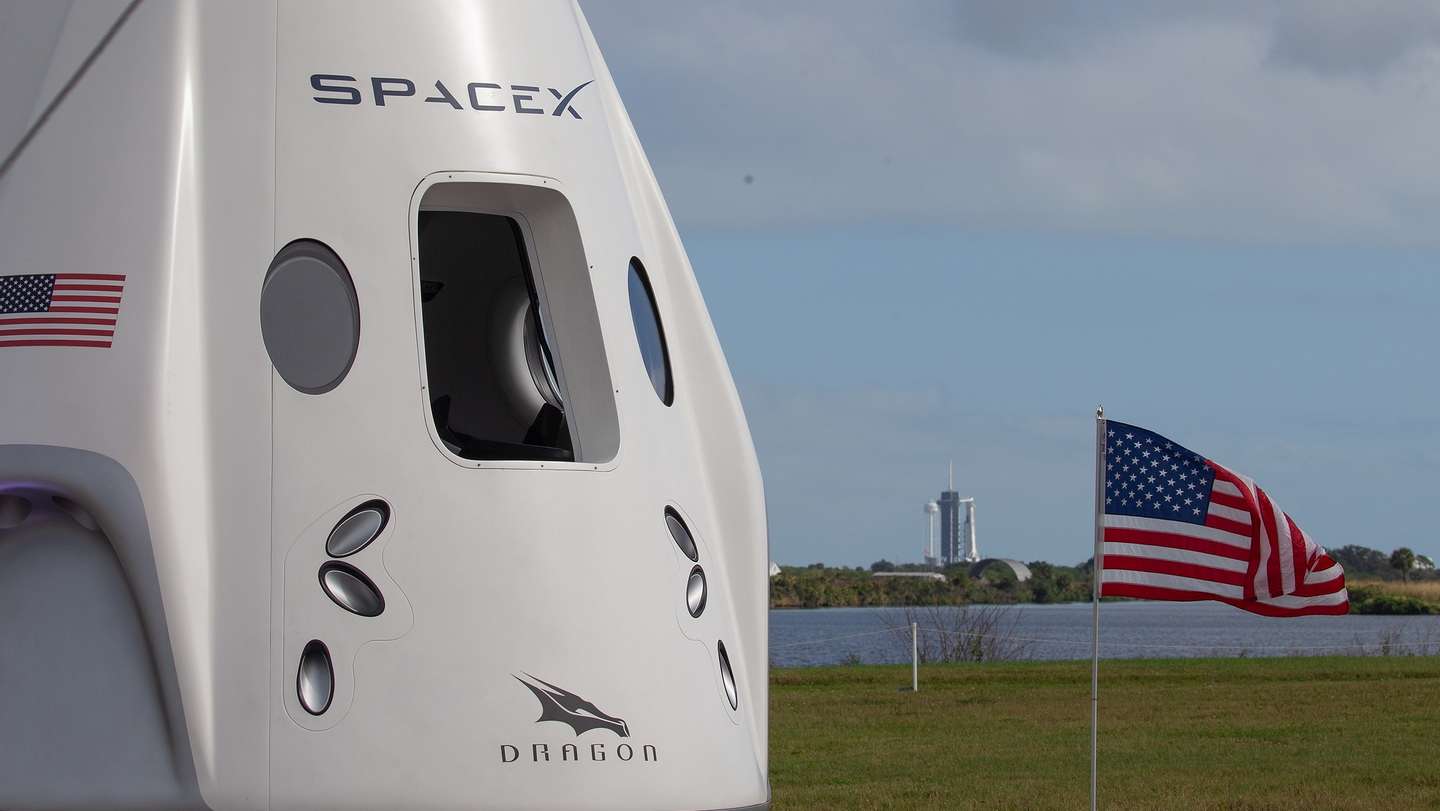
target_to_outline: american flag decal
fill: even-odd
[[[0,276],[0,349],[23,347],[57,347],[108,348],[112,346],[126,275],[61,273]]]

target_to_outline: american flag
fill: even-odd
[[[1101,595],[1160,600],[1218,600],[1257,614],[1276,616],[1348,613],[1349,604],[1342,568],[1251,480],[1148,430],[1109,420],[1105,425],[1105,480]]]
[[[0,276],[0,349],[23,347],[73,347],[108,348],[112,345],[125,281],[125,275],[60,273]]]

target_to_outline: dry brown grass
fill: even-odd
[[[1375,588],[1385,593],[1416,598],[1429,602],[1440,603],[1440,580],[1413,581],[1408,583],[1397,581],[1365,580],[1353,580],[1347,584],[1354,587],[1370,587]]]

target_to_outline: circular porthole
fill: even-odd
[[[687,580],[686,595],[687,607],[691,616],[697,618],[703,613],[707,600],[707,585],[705,575],[702,568],[696,564],[691,571]]]
[[[733,710],[738,710],[738,690],[729,658],[723,642],[717,642],[718,660],[722,682],[727,699]]]
[[[305,394],[321,394],[336,388],[348,373],[357,354],[360,330],[360,316],[357,296],[352,279],[340,258],[326,246],[314,240],[298,240],[283,247],[271,263],[263,284],[261,299],[261,326],[263,340],[273,366],[289,386]]]
[[[629,280],[628,284],[630,308],[642,359],[651,383],[657,395],[666,406],[672,405],[674,396],[670,360],[654,292],[641,262],[636,258],[632,258],[629,268]]]

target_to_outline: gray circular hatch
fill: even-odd
[[[321,394],[332,390],[342,382],[352,365],[358,349],[360,322],[358,301],[352,279],[340,258],[325,245],[313,240],[298,240],[283,247],[272,262],[264,282],[261,300],[261,324],[264,343],[275,369],[290,387],[307,394]]]

